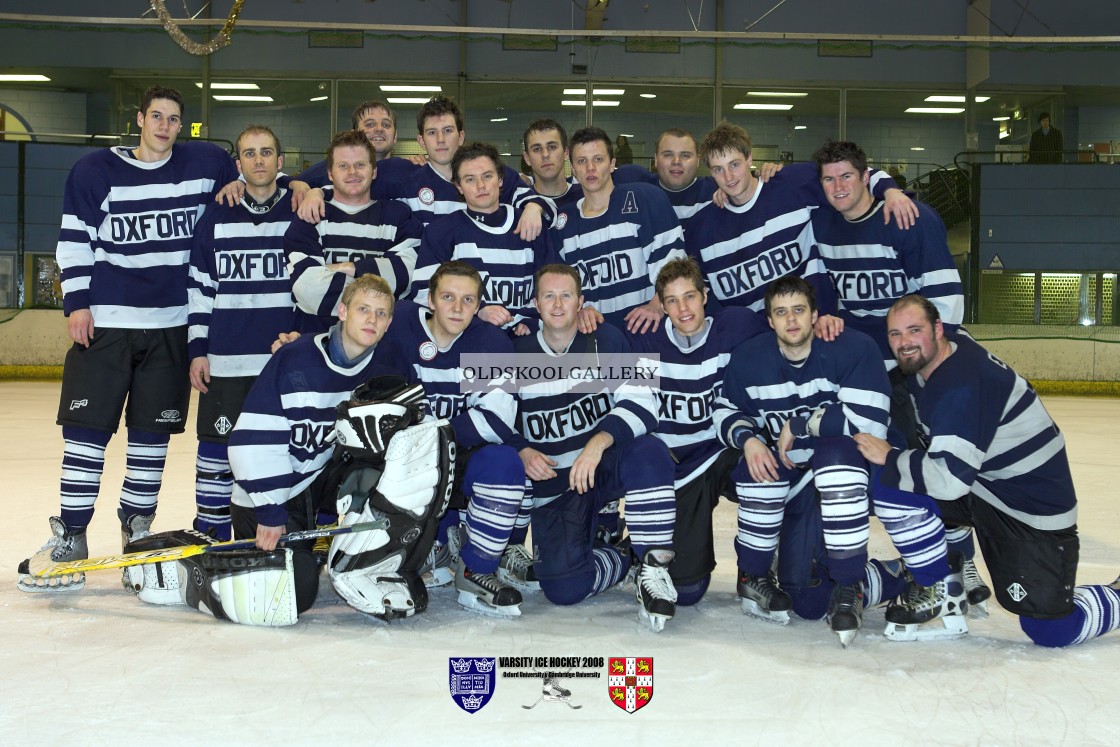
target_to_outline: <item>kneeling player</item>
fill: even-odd
[[[642,564],[636,578],[640,617],[657,632],[674,616],[677,593],[667,570],[673,558],[673,530],[675,515],[672,463],[666,445],[647,434],[656,428],[655,403],[651,389],[626,383],[612,391],[605,381],[583,387],[578,379],[564,378],[520,386],[519,432],[515,441],[534,491],[532,522],[536,574],[546,598],[557,604],[571,605],[611,588],[625,577],[631,563],[629,549],[595,539],[597,512],[610,501],[625,498],[630,540]],[[605,356],[630,353],[622,334],[610,324],[602,324],[592,333],[580,333],[576,327],[583,301],[576,269],[555,263],[537,272],[535,304],[542,322],[539,333],[514,339],[516,352],[534,355],[543,369],[555,366],[584,370],[607,365]]]
[[[678,594],[677,605],[691,605],[700,601],[708,587],[715,561],[711,515],[722,494],[733,495],[730,474],[740,455],[737,449],[728,448],[720,442],[712,417],[713,402],[723,387],[723,374],[733,350],[741,343],[764,331],[764,324],[756,313],[741,307],[720,308],[711,316],[704,315],[707,296],[701,271],[694,258],[669,260],[660,270],[655,283],[656,296],[672,323],[652,333],[627,335],[634,351],[660,355],[660,389],[657,393],[659,425],[654,435],[670,448],[675,464],[676,517],[673,547],[676,553],[669,570]]]

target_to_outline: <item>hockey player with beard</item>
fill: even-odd
[[[478,316],[484,321],[512,332],[528,333],[527,321],[535,328],[536,313],[532,305],[532,278],[538,268],[555,260],[550,232],[543,232],[533,242],[522,239],[514,229],[521,211],[501,201],[503,166],[496,148],[485,143],[473,143],[458,150],[452,161],[453,181],[466,202],[466,209],[439,218],[426,228],[419,247],[412,291],[413,299],[422,306],[428,303],[430,278],[441,264],[452,260],[464,262],[475,268],[483,278],[483,289]]]
[[[554,604],[571,605],[611,588],[624,578],[631,564],[629,547],[594,538],[598,511],[609,502],[625,498],[630,542],[641,565],[636,576],[640,618],[654,631],[660,631],[674,615],[677,595],[668,571],[673,558],[673,532],[675,513],[672,462],[665,444],[649,435],[656,427],[656,405],[651,388],[627,379],[612,389],[609,382],[567,377],[556,380],[519,383],[518,431],[513,440],[533,486],[532,532],[535,551],[534,571],[545,596]],[[610,367],[611,359],[635,362],[620,331],[605,323],[591,333],[578,332],[579,310],[584,306],[577,271],[568,265],[553,264],[539,270],[535,280],[535,303],[542,322],[538,334],[514,338],[514,348],[522,356],[532,355],[542,369],[560,365],[576,371]]]
[[[882,482],[902,489],[925,492],[934,498],[945,522],[974,528],[1001,606],[1019,616],[1021,629],[1037,644],[1052,647],[1079,644],[1120,627],[1120,578],[1109,585],[1075,585],[1079,547],[1076,524],[1076,497],[1063,436],[1029,383],[967,336],[946,334],[937,306],[920,295],[907,295],[895,302],[887,316],[888,340],[916,407],[923,448],[899,450],[872,434],[856,435],[860,450],[870,462],[883,466]],[[912,583],[890,622],[909,629],[943,616],[953,591],[943,584],[925,585]]]
[[[797,607],[790,595],[777,586],[770,573],[788,505],[812,504],[819,493],[827,571],[833,583],[827,614],[830,625],[846,646],[860,629],[865,601],[864,581],[869,533],[868,468],[851,437],[860,432],[886,437],[889,388],[873,342],[860,332],[846,331],[829,341],[814,338],[817,309],[812,287],[804,279],[786,276],[767,287],[764,306],[774,334],[755,337],[735,350],[727,367],[722,396],[713,417],[723,443],[742,451],[742,459],[732,475],[739,504],[736,550],[739,564],[738,589],[745,611],[785,622],[784,612]],[[932,583],[947,576],[944,530],[935,512],[924,506],[897,505],[892,496],[876,494],[875,510],[913,576]],[[810,563],[810,558],[798,557],[793,562]]]
[[[450,422],[459,456],[452,508],[441,523],[439,545],[433,553],[430,583],[437,586],[450,581],[448,565],[453,565],[454,583],[461,606],[487,614],[510,617],[519,615],[522,597],[517,587],[535,588],[528,556],[522,544],[528,527],[528,506],[524,504],[526,474],[515,449],[511,447],[516,406],[512,393],[496,387],[479,392],[464,392],[463,355],[490,356],[512,353],[508,334],[477,316],[483,293],[483,280],[473,266],[459,260],[441,264],[430,277],[426,309],[410,302],[400,302],[393,327],[386,341],[394,360],[406,368],[409,381],[422,383],[432,415]]]

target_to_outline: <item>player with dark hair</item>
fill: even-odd
[[[588,306],[581,314],[581,329],[590,330],[602,320],[633,332],[656,331],[663,314],[654,292],[653,284],[662,264],[673,257],[684,257],[682,233],[671,206],[662,191],[649,184],[637,183],[615,186],[612,176],[614,166],[613,145],[608,135],[600,128],[588,127],[575,132],[570,141],[570,156],[573,172],[583,191],[583,198],[561,210],[555,225],[557,249],[561,260],[579,269]]]
[[[554,119],[546,118],[535,120],[529,124],[523,135],[523,161],[531,171],[534,189],[538,194],[548,197],[559,207],[573,203],[583,196],[577,181],[565,177],[565,164],[569,156],[569,145],[567,133],[562,125]]]
[[[673,558],[674,499],[672,462],[665,444],[650,435],[657,425],[653,390],[637,380],[583,382],[569,376],[563,379],[520,383],[518,430],[511,444],[517,448],[533,488],[532,532],[536,558],[533,567],[545,596],[555,604],[572,605],[612,587],[624,578],[631,564],[629,542],[641,564],[636,576],[640,618],[655,632],[674,616],[677,594],[668,571]],[[535,281],[535,302],[542,322],[539,334],[514,338],[515,352],[536,357],[542,369],[555,366],[610,368],[610,360],[634,362],[623,335],[607,323],[588,333],[578,331],[578,315],[583,303],[578,272],[568,265],[554,264],[539,269]],[[604,537],[595,539],[598,511],[607,503],[625,498],[630,540],[617,544]]]
[[[378,100],[368,100],[360,103],[352,112],[352,129],[363,131],[374,149],[376,161],[375,176],[384,183],[395,182],[406,178],[419,167],[408,158],[392,157],[392,151],[397,139],[397,120],[395,112],[385,102]],[[327,161],[323,160],[304,170],[295,178],[313,187],[321,188],[330,184]]]
[[[870,339],[856,330],[845,331],[830,341],[814,338],[817,309],[812,286],[803,279],[788,275],[768,285],[764,300],[768,320],[775,334],[755,337],[735,350],[726,369],[723,393],[713,419],[724,442],[744,455],[732,474],[739,503],[736,549],[740,572],[738,587],[744,611],[785,622],[789,611],[818,607],[807,566],[816,560],[808,554],[786,559],[788,568],[800,568],[800,573],[778,578],[798,590],[796,597],[777,587],[770,575],[787,505],[819,501],[830,593],[827,618],[846,646],[862,625],[869,530],[869,471],[851,436],[861,432],[886,437],[889,403],[887,378]],[[936,513],[919,506],[896,505],[891,496],[875,494],[875,511],[915,577],[931,583],[946,577],[944,531]]]
[[[395,294],[402,297],[409,291],[416,258],[416,251],[423,228],[420,222],[401,201],[372,199],[370,190],[375,171],[373,146],[362,132],[353,130],[336,134],[327,150],[327,160],[333,188],[323,221],[313,225],[299,220],[293,221],[284,238],[284,246],[292,283],[292,292],[298,307],[297,322],[301,332],[315,332],[330,328],[342,291],[354,278],[371,273],[385,278]]]
[[[656,392],[659,424],[654,435],[669,447],[675,464],[676,515],[673,546],[676,555],[668,570],[678,593],[677,605],[697,604],[706,592],[715,566],[712,515],[721,494],[734,495],[730,474],[739,459],[739,452],[721,443],[712,417],[713,403],[722,390],[724,371],[735,347],[766,330],[763,320],[753,312],[739,307],[724,307],[708,317],[705,313],[707,294],[699,267],[692,258],[677,258],[664,263],[656,278],[655,292],[670,321],[658,332],[627,336],[634,351],[660,356],[660,387]]]
[[[1076,496],[1063,436],[1029,383],[967,336],[946,333],[936,305],[918,295],[907,295],[895,302],[887,316],[888,340],[917,408],[923,448],[899,450],[872,434],[856,435],[860,450],[870,462],[883,466],[881,480],[886,485],[931,495],[946,522],[974,527],[1001,606],[1019,616],[1022,629],[1037,645],[1056,647],[1080,643],[1120,627],[1120,578],[1111,585],[1075,586],[1079,547],[1076,524]],[[949,593],[942,585],[911,584],[902,602],[898,623],[919,624],[940,616]]]
[[[276,177],[283,165],[282,148],[272,129],[256,124],[245,129],[236,139],[237,165],[246,182],[245,192],[238,206],[212,205],[206,210],[195,231],[188,285],[189,312],[188,345],[191,385],[200,392],[197,425],[199,443],[196,461],[196,518],[193,528],[225,541],[231,537],[229,514],[233,482],[227,451],[228,440],[250,386],[269,359],[271,344],[280,333],[293,329],[295,320],[290,283],[284,257],[283,236],[294,216],[287,190],[278,186]]]
[[[514,585],[529,588],[536,584],[529,574],[530,559],[522,546],[528,524],[528,506],[523,506],[526,474],[515,449],[511,447],[516,406],[512,393],[495,387],[479,392],[464,392],[463,355],[490,356],[512,353],[508,335],[476,316],[484,293],[482,277],[468,262],[452,261],[441,264],[430,277],[425,307],[402,301],[389,339],[394,359],[408,369],[408,380],[422,383],[432,415],[450,421],[459,456],[452,508],[441,523],[438,548],[433,552],[431,586],[449,582],[447,565],[454,565],[454,581],[459,603],[471,610],[502,616],[519,616],[522,596]]]
[[[425,230],[418,250],[417,263],[413,278],[412,296],[419,305],[426,305],[429,297],[429,281],[438,267],[451,260],[462,261],[474,267],[482,277],[483,288],[478,315],[482,320],[511,331],[529,332],[524,322],[537,319],[532,303],[532,277],[538,268],[556,259],[549,232],[544,232],[532,242],[522,239],[515,230],[521,210],[501,202],[503,164],[496,148],[485,143],[473,143],[459,149],[452,160],[453,181],[466,202],[466,208],[436,220]]]
[[[128,434],[125,477],[118,514],[125,540],[147,533],[154,517],[170,435],[184,431],[190,388],[187,372],[187,270],[193,234],[202,211],[237,174],[230,156],[211,142],[176,142],[182,126],[183,98],[175,89],[155,87],[145,91],[136,118],[141,140],[136,148],[118,146],[89,154],[76,163],[67,179],[57,252],[69,335],[74,344],[66,355],[58,416],[64,441],[60,516],[51,519],[51,553],[53,561],[87,558],[86,528],[92,519],[104,468],[105,450],[124,413]],[[27,576],[27,563],[21,563],[19,589],[30,591],[82,588],[85,574],[75,574],[48,584]]]

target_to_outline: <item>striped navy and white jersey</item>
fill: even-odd
[[[389,157],[376,162],[375,184],[380,183],[386,186],[393,183],[403,181],[420,168],[409,159],[397,157]],[[313,188],[331,187],[326,159],[312,165],[297,175],[295,179],[306,183]]]
[[[438,217],[465,209],[466,205],[455,184],[436,171],[430,163],[410,174],[403,180],[380,184],[375,180],[371,193],[373,197],[395,199],[404,202],[426,227]],[[523,182],[517,172],[508,166],[504,166],[501,173],[502,185],[500,202],[522,208],[524,202],[533,201],[541,205],[546,221],[551,219],[556,211],[552,202],[536,193]]]
[[[890,451],[882,478],[888,484],[943,500],[955,500],[970,493],[1001,511],[1039,530],[1070,529],[1076,522],[1076,497],[1063,436],[1029,383],[1001,361],[965,335],[947,335],[955,349],[924,383],[917,374],[906,379],[917,412],[919,431],[927,450]]]
[[[750,200],[742,207],[727,203],[722,209],[713,204],[703,208],[692,217],[686,237],[686,251],[699,262],[712,292],[721,304],[744,306],[763,314],[765,289],[770,282],[786,275],[801,276],[814,287],[820,312],[828,315],[835,311],[835,295],[819,252],[811,221],[812,212],[819,206],[828,204],[820,184],[815,164],[790,164],[766,183],[759,182]],[[884,172],[871,170],[871,190],[879,198],[898,185]]]
[[[329,328],[337,317],[337,308],[343,289],[352,279],[344,273],[328,269],[327,265],[343,262],[354,262],[356,276],[375,274],[385,279],[396,295],[403,296],[409,291],[419,243],[423,228],[420,222],[402,202],[377,200],[361,207],[344,205],[333,201],[326,203],[326,217],[314,225],[298,220],[293,221],[284,238],[284,245],[297,311],[297,322],[301,332],[317,332]]]
[[[812,221],[821,256],[836,291],[838,316],[845,320],[847,326],[864,332],[878,343],[888,371],[897,365],[887,342],[885,321],[888,310],[895,301],[907,294],[920,293],[937,307],[947,331],[955,331],[963,320],[963,288],[948,247],[945,225],[930,206],[918,202],[920,217],[909,230],[900,229],[894,221],[884,225],[880,200],[867,215],[850,222],[842,214],[827,206],[813,212]]]
[[[691,345],[685,348],[667,319],[663,328],[647,334],[626,335],[634,351],[660,355],[660,389],[656,391],[658,426],[655,433],[672,451],[676,464],[675,486],[679,489],[704,473],[726,447],[719,440],[712,414],[716,399],[720,396],[724,383],[724,373],[734,349],[747,340],[766,331],[768,327],[763,319],[749,310],[738,307],[725,307],[707,318],[705,328],[690,341]]]
[[[280,188],[278,197],[264,213],[250,209],[244,201],[232,208],[224,204],[211,204],[197,225],[193,241],[188,282],[189,315],[188,358],[208,357],[211,376],[228,377],[257,376],[271,356],[271,345],[279,333],[295,329],[295,313],[283,247],[283,237],[294,216],[288,191]]]
[[[560,211],[556,221],[554,241],[562,261],[578,269],[586,304],[598,310],[608,323],[620,328],[625,326],[624,317],[629,311],[650,301],[654,294],[654,282],[660,269],[667,260],[684,256],[682,232],[666,197],[660,189],[644,183],[614,185],[607,209],[600,215],[588,218],[582,215],[583,200]]]
[[[573,462],[593,435],[601,431],[611,434],[615,446],[620,446],[657,429],[656,404],[652,388],[636,382],[623,384],[613,392],[605,381],[601,387],[585,387],[582,380],[571,377],[519,385],[517,429],[509,444],[519,451],[529,446],[556,461],[554,479],[533,482],[534,503],[539,506],[550,502],[569,490],[569,473]],[[608,324],[600,324],[593,334],[577,333],[567,350],[561,353],[553,352],[540,333],[513,338],[514,350],[521,355],[533,354],[539,360],[541,368],[563,363],[566,356],[593,356],[608,366],[605,356],[631,353],[622,332]]]
[[[91,153],[78,161],[70,172],[65,186],[62,223],[55,255],[61,272],[65,314],[89,308],[96,328],[164,329],[187,324],[187,271],[194,229],[204,210],[223,186],[239,176],[230,155],[213,143],[185,142],[174,145],[168,158],[154,163],[136,160],[128,147],[116,147]]]
[[[390,348],[393,359],[408,369],[409,381],[423,384],[431,414],[435,417],[449,420],[453,428],[457,445],[464,450],[480,445],[508,443],[513,436],[516,406],[513,394],[496,386],[484,392],[462,393],[461,386],[464,379],[461,357],[464,353],[504,355],[514,352],[508,335],[496,327],[477,318],[445,348],[439,347],[428,325],[430,311],[406,300],[397,304],[385,342]]]
[[[266,527],[285,524],[287,512],[282,506],[310,485],[330,460],[333,452],[333,441],[327,439],[334,429],[337,405],[348,398],[353,390],[373,376],[402,373],[397,366],[387,364],[380,344],[351,367],[340,366],[331,360],[328,350],[329,332],[302,337],[280,348],[265,366],[250,390],[229,440],[229,459],[234,476],[233,504],[254,508],[258,522]]]
[[[712,198],[719,186],[711,176],[696,177],[691,184],[679,190],[670,189],[660,182],[658,174],[632,165],[620,167],[614,173],[615,184],[623,184],[633,181],[640,181],[658,186],[664,192],[673,208],[683,231],[687,236],[689,220],[699,211],[712,203]],[[629,171],[632,167],[638,171]]]
[[[559,261],[553,248],[551,231],[543,231],[537,239],[531,242],[521,239],[514,230],[522,212],[509,205],[501,204],[495,213],[485,214],[466,209],[437,219],[425,229],[419,247],[411,294],[411,298],[422,306],[427,305],[429,281],[439,265],[450,260],[463,261],[478,270],[483,280],[482,306],[497,305],[505,307],[514,318],[507,326],[511,328],[524,321],[539,318],[532,304],[534,274],[541,266]]]
[[[885,439],[889,416],[890,383],[873,340],[856,330],[846,330],[831,342],[813,339],[809,356],[795,366],[782,355],[775,334],[764,334],[750,339],[733,352],[725,373],[723,393],[712,416],[721,440],[728,446],[741,447],[743,439],[735,436],[738,427],[745,427],[747,437],[757,436],[775,447],[785,422],[794,417],[808,417],[818,410],[823,411],[819,426],[819,437],[828,437],[866,433]],[[789,456],[794,463],[805,464],[812,458],[814,437],[804,436],[794,440]]]

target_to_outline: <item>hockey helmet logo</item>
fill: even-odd
[[[338,445],[348,453],[361,458],[381,457],[393,435],[422,419],[423,387],[419,384],[408,385],[400,376],[381,376],[373,378],[354,391],[350,399],[338,404],[335,432]]]
[[[613,657],[608,660],[608,696],[613,704],[629,713],[633,713],[651,702],[653,691],[653,657]]]
[[[450,693],[453,700],[462,709],[473,714],[486,705],[492,697],[496,682],[496,667],[497,659],[493,657],[451,657],[449,661],[449,675]]]

